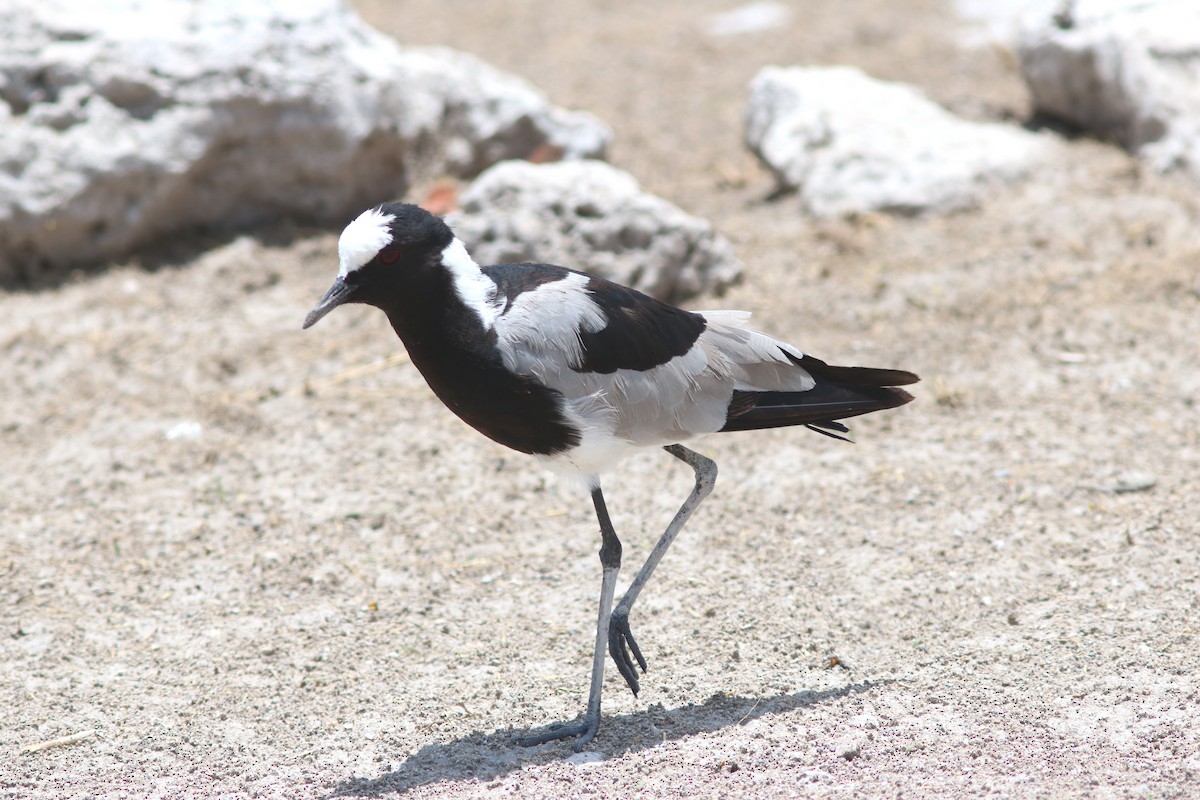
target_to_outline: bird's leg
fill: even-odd
[[[591,494],[601,530],[602,544],[599,554],[602,567],[602,582],[590,688],[586,710],[582,719],[578,723],[553,725],[545,731],[521,738],[517,741],[523,746],[532,746],[563,738],[576,737],[573,747],[577,751],[593,739],[599,727],[605,655],[605,645],[609,638],[610,616],[621,559],[622,545],[615,533],[598,482]]]
[[[714,487],[717,474],[717,466],[714,461],[680,445],[675,444],[664,447],[667,452],[691,466],[695,473],[695,485],[648,557],[619,603],[613,611],[608,629],[608,648],[620,673],[636,697],[639,690],[639,683],[633,661],[634,657],[644,673],[647,668],[647,664],[631,632],[628,620],[629,611],[660,561],[693,512]]]

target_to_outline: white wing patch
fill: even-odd
[[[496,318],[495,325],[499,348],[507,368],[517,373],[533,376],[547,385],[557,388],[550,377],[571,371],[571,366],[582,363],[581,332],[598,332],[607,326],[607,318],[585,289],[590,278],[581,274],[569,273],[563,279],[544,283],[529,291],[519,294],[504,313]]]
[[[340,236],[338,245],[339,255],[339,276],[344,278],[348,273],[361,268],[371,261],[385,247],[393,241],[389,225],[396,218],[392,215],[383,213],[379,208],[373,208],[364,212],[347,225]]]
[[[482,272],[478,264],[473,260],[462,241],[455,237],[443,251],[441,261],[451,274],[456,293],[466,306],[479,316],[485,329],[491,328],[497,319],[498,313],[496,302],[497,288],[495,283]]]

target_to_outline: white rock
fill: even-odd
[[[167,428],[164,432],[165,438],[169,440],[195,440],[201,438],[203,431],[203,427],[200,422],[192,420],[185,420],[177,423]]]
[[[878,81],[853,68],[767,68],[760,71],[751,84],[746,123],[746,143],[774,173],[781,190],[797,190],[804,208],[813,215],[827,217],[878,210],[906,214],[947,211],[978,204],[991,185],[1014,180],[1036,168],[1051,147],[1047,137],[1000,125],[969,122],[953,115],[911,87]]]
[[[791,9],[786,5],[775,0],[760,0],[723,12],[710,15],[707,20],[706,29],[709,35],[715,37],[723,37],[754,33],[781,27],[787,24],[791,17]]]
[[[963,24],[960,37],[962,44],[972,47],[999,46],[1009,49],[1015,47],[1021,30],[1022,20],[1028,16],[1039,14],[1052,14],[1062,6],[1064,0],[955,0],[954,8]]]
[[[852,727],[866,729],[878,729],[881,723],[876,715],[868,713],[851,716],[846,722]]]
[[[276,217],[339,220],[368,204],[401,195],[412,181],[436,172],[468,176],[503,158],[523,157],[547,143],[569,157],[596,157],[604,152],[610,133],[591,116],[555,108],[534,88],[469,56],[442,49],[405,49],[365,24],[340,0],[291,0],[287,3],[243,3],[233,0],[0,0],[0,283],[30,277],[48,267],[120,257],[145,244],[197,226],[241,226]]]
[[[834,750],[838,757],[848,760],[852,760],[859,757],[864,749],[870,741],[869,736],[864,732],[852,732],[839,737],[834,744]]]
[[[633,287],[665,300],[678,300],[705,291],[721,290],[739,277],[742,269],[726,239],[716,234],[710,224],[643,190],[631,175],[600,161],[584,161],[537,164],[520,161],[502,162],[484,172],[460,198],[461,208],[447,219],[479,263],[535,261],[554,263],[592,273]]]
[[[566,763],[577,766],[583,766],[603,763],[606,759],[604,753],[597,751],[585,751],[574,753],[562,760]]]
[[[1018,47],[1021,69],[1038,112],[1068,121],[1096,135],[1115,140],[1159,170],[1182,168],[1200,179],[1200,4],[1194,0],[1080,0],[1066,3],[1057,14],[1044,14],[1026,22]]]

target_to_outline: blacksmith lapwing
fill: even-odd
[[[919,377],[907,371],[830,365],[787,344],[744,327],[749,314],[731,311],[689,312],[631,289],[566,267],[536,263],[478,266],[444,221],[413,204],[387,203],[363,212],[346,227],[339,240],[340,266],[336,281],[303,321],[306,329],[343,303],[365,303],[385,312],[413,362],[440,400],[470,426],[502,445],[530,455],[551,469],[580,481],[589,489],[600,527],[602,583],[587,711],[577,723],[556,725],[520,740],[526,745],[575,736],[576,750],[591,740],[598,731],[606,647],[635,696],[639,686],[634,660],[644,673],[647,664],[630,630],[629,611],[670,545],[716,480],[716,463],[680,444],[705,434],[798,425],[838,438],[849,430],[837,420],[907,404],[913,397],[897,386],[915,383]],[[605,506],[598,476],[628,453],[659,446],[694,469],[695,485],[616,607],[612,608],[622,548]]]

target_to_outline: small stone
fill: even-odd
[[[872,714],[860,714],[852,717],[848,720],[848,724],[854,727],[871,730],[878,729],[880,725],[878,717]]]
[[[706,28],[709,35],[715,37],[725,37],[759,32],[783,27],[791,19],[791,9],[785,4],[771,0],[764,0],[760,2],[754,2],[723,12],[708,16]]]
[[[1153,488],[1157,483],[1157,479],[1154,475],[1142,472],[1130,471],[1119,475],[1112,491],[1116,493],[1129,493],[1145,491]]]
[[[858,732],[843,737],[839,739],[835,746],[835,751],[838,757],[847,760],[852,760],[860,756],[864,747],[869,742],[866,733]]]
[[[195,440],[200,438],[203,433],[203,428],[200,422],[192,420],[187,420],[175,424],[166,429],[164,433],[165,438],[169,440]]]
[[[563,759],[564,763],[579,766],[604,762],[606,758],[602,752],[596,751],[584,751],[575,753]]]

